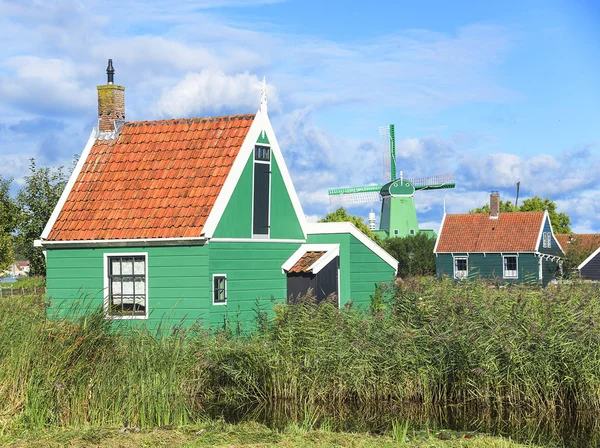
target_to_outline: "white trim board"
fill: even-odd
[[[79,175],[96,140],[98,134],[96,128],[93,128],[87,143],[65,187],[52,213],[50,218],[45,227],[40,237],[41,241],[47,238],[59,215]]]
[[[442,234],[444,224],[446,217],[447,216],[445,212],[444,213],[438,233],[436,240],[436,244],[435,242],[433,253],[437,254],[437,249],[440,238]]]
[[[316,275],[319,272],[336,257],[339,256],[339,244],[302,244],[282,266],[282,272],[285,273],[291,269],[301,258],[306,252],[317,251],[325,251],[326,253],[322,256],[307,269]]]
[[[353,236],[393,268],[396,275],[399,262],[363,233],[350,222],[333,222],[329,223],[310,223],[306,224],[307,234],[350,234]]]
[[[56,248],[75,247],[94,247],[98,246],[105,247],[128,247],[180,245],[201,245],[208,244],[207,238],[202,237],[188,237],[184,238],[162,238],[140,239],[117,239],[95,240],[78,240],[56,241],[49,241],[35,240],[34,247],[52,247]]]

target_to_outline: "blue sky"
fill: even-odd
[[[329,212],[327,188],[377,183],[382,180],[378,127],[392,122],[396,125],[398,165],[408,177],[455,172],[457,189],[417,193],[416,200],[421,227],[438,229],[445,199],[448,213],[461,213],[487,202],[490,190],[499,190],[503,198],[514,200],[514,183],[521,181],[521,199],[537,195],[551,198],[570,215],[576,232],[600,232],[600,83],[600,5],[593,1],[448,2],[444,1],[390,2],[227,0],[168,1],[110,0],[0,1],[0,21],[4,42],[0,49],[0,175],[21,182],[31,156],[41,165],[69,165],[73,154],[80,153],[96,120],[96,85],[105,83],[106,59],[114,58],[116,82],[126,86],[127,120],[255,112],[258,107],[260,79],[266,75],[269,89],[269,112],[304,209],[310,220]],[[349,209],[365,217],[371,206]]]

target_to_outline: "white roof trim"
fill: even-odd
[[[590,261],[597,256],[600,252],[600,247],[597,249],[580,264],[577,268],[579,270],[580,270]]]
[[[363,233],[350,222],[331,222],[329,223],[310,223],[306,224],[307,234],[339,234],[348,233],[352,235],[393,268],[395,273],[397,273],[398,261]]]
[[[302,244],[282,266],[282,272],[285,273],[291,269],[302,257],[306,252],[317,251],[325,251],[326,253],[322,256],[307,269],[314,274],[316,274],[331,262],[335,257],[339,256],[339,244]]]
[[[89,247],[93,246],[116,247],[165,246],[163,245],[201,245],[209,243],[205,237],[188,237],[184,238],[164,238],[132,239],[115,239],[93,240],[79,240],[53,241],[35,240],[34,247],[53,247],[57,248],[74,247]]]
[[[98,134],[97,129],[93,128],[87,143],[72,173],[70,178],[61,195],[42,233],[40,238],[43,240],[47,238],[59,215],[76,181],[95,142]]]
[[[269,119],[267,114],[259,110],[256,115],[227,178],[208,217],[203,229],[203,235],[211,239],[237,185],[248,160],[262,131],[266,131],[270,144],[271,152],[277,163],[305,239],[306,237],[306,220],[298,197]],[[261,241],[268,241],[267,238]]]
[[[444,224],[446,216],[447,216],[445,212],[444,212],[439,231],[437,236],[436,241],[433,252],[436,253],[437,253],[437,249],[440,238],[442,234]]]

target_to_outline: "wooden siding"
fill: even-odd
[[[253,155],[251,153],[236,187],[215,231],[214,238],[252,238],[252,210]],[[295,212],[276,160],[273,158],[271,164],[271,193],[270,216],[270,239],[304,239],[301,226]]]
[[[208,315],[210,301],[209,290],[204,281],[209,276],[208,246],[173,246],[163,247],[52,249],[47,250],[47,296],[50,301],[49,316],[61,316],[67,314],[74,306],[84,307],[85,311],[103,306],[104,270],[104,253],[115,253],[147,252],[148,256],[148,294],[149,318],[146,322],[155,328],[160,322],[172,325],[185,318],[189,324]]]
[[[600,280],[600,251],[596,256],[591,259],[580,271],[581,277],[585,279],[594,280]]]
[[[273,306],[272,297],[278,302],[284,302],[286,298],[286,276],[282,271],[281,267],[298,248],[298,244],[270,242],[266,241],[258,243],[250,242],[245,243],[237,242],[212,242],[208,245],[210,257],[209,272],[202,280],[205,289],[209,291],[210,296],[207,302],[210,307],[210,312],[206,323],[210,326],[222,326],[225,320],[229,320],[230,324],[235,325],[239,322],[242,328],[247,328],[253,325],[255,318],[256,301],[260,300],[261,307],[271,315]],[[212,274],[227,274],[227,305],[212,305]]]
[[[494,278],[504,282],[515,283],[520,283],[525,282],[530,283],[538,281],[539,271],[538,258],[532,253],[522,253],[518,254],[518,279],[503,279],[503,262],[502,255],[517,255],[513,253],[498,254],[500,253],[490,253],[484,254],[478,253],[462,254],[456,253],[455,256],[467,256],[468,260],[468,274],[469,278]],[[436,260],[436,270],[438,277],[445,275],[453,279],[454,274],[454,264],[452,254],[442,253],[437,255]]]

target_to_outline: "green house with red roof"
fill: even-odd
[[[538,283],[544,286],[560,273],[562,260],[563,250],[552,230],[550,219],[547,212],[519,212],[499,213],[500,196],[493,193],[490,198],[490,213],[454,214],[444,215],[434,250],[436,258],[436,269],[438,277],[446,276],[457,280],[483,278],[506,283]]]
[[[113,68],[109,62],[107,84],[98,87],[98,128],[94,129],[75,169],[37,245],[43,247],[47,264],[47,293],[50,315],[63,315],[77,309],[103,308],[106,318],[147,322],[154,326],[162,322],[190,324],[199,321],[208,326],[218,326],[232,320],[244,324],[253,321],[257,306],[270,309],[273,302],[285,302],[311,291],[318,300],[331,299],[340,307],[350,302],[367,307],[378,283],[390,281],[395,276],[397,261],[349,223],[307,224],[304,214],[267,113],[266,89],[264,83],[260,108],[256,114],[132,122],[125,121],[124,88],[113,84]]]

